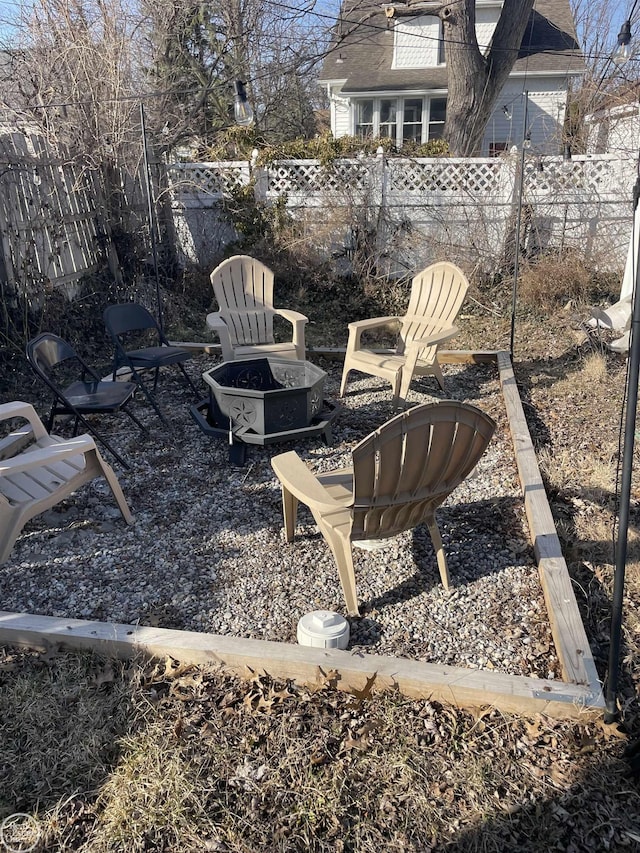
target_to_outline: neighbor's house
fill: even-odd
[[[320,82],[326,86],[331,106],[331,128],[334,136],[390,137],[399,148],[407,139],[422,143],[442,137],[446,113],[447,93],[446,49],[441,22],[436,13],[442,4],[433,2],[377,3],[373,0],[344,0],[334,31],[334,38],[320,76]],[[532,149],[551,154],[562,151],[562,134],[568,95],[572,82],[584,72],[584,65],[577,41],[569,0],[536,0],[512,73],[500,96],[486,130],[480,155],[493,155],[522,142],[525,95],[528,91],[527,112]],[[476,31],[480,49],[488,48],[503,5],[497,0],[477,0],[476,5]]]
[[[587,152],[594,154],[606,153],[637,160],[640,149],[640,85],[636,83],[624,88],[604,99],[597,109],[585,117],[585,125],[587,133]]]

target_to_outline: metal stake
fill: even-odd
[[[140,104],[140,114],[143,154],[144,166],[145,186],[146,190],[152,254],[156,284],[157,307],[158,315],[158,323],[162,331],[164,332],[158,260],[156,234],[156,220],[153,199],[153,194],[148,155],[145,120],[144,106],[142,102]]]
[[[618,524],[618,537],[616,543],[615,566],[607,683],[605,698],[606,709],[604,718],[608,722],[613,722],[618,717],[617,700],[620,660],[622,617],[630,505],[638,394],[638,382],[640,371],[640,301],[637,297],[638,292],[640,265],[638,261],[638,252],[640,247],[636,246],[636,266],[632,299],[633,307],[630,334],[629,366],[626,390],[627,397]],[[640,176],[634,190],[634,216],[640,188]]]

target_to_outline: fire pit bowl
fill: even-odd
[[[203,373],[203,378],[209,387],[209,399],[191,407],[193,417],[206,434],[228,437],[231,446],[230,455],[232,461],[244,463],[245,449],[234,454],[233,447],[239,443],[268,444],[293,438],[321,434],[326,442],[330,442],[330,424],[337,411],[337,407],[325,401],[323,396],[326,373],[310,362],[271,358],[260,358],[225,362]]]
[[[264,434],[307,427],[322,407],[324,382],[327,374],[307,361],[280,360],[263,358],[243,361],[225,362],[203,374],[203,378],[210,388],[210,406],[214,419],[225,426],[231,426],[236,432],[247,429],[259,434]]]

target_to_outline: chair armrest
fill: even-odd
[[[379,327],[388,326],[397,323],[401,323],[403,318],[396,316],[385,316],[387,317],[372,318],[349,323],[349,329],[359,329],[363,331]]]
[[[402,318],[395,316],[385,316],[387,317],[372,318],[353,322],[348,324],[349,332],[349,336],[347,346],[347,353],[355,352],[360,349],[361,341],[361,335],[365,332],[378,328],[389,327],[393,325],[400,325]]]
[[[309,319],[304,315],[296,311],[289,309],[273,309],[273,313],[280,316],[291,324],[293,329],[292,338],[292,342],[296,349],[298,359],[304,360],[306,356],[305,345],[305,326]]]
[[[32,405],[21,401],[16,401],[0,405],[0,420],[7,420],[13,418],[23,418],[28,421],[32,428],[34,437],[37,439],[45,438],[48,434],[41,420]]]
[[[411,342],[407,344],[407,350],[414,349],[420,349],[439,344],[454,337],[459,331],[458,327],[454,326],[448,326],[436,331],[424,338],[414,338]]]
[[[233,349],[228,327],[220,312],[211,312],[206,317],[206,323],[208,328],[218,335],[220,341],[222,352],[222,356],[224,361],[234,360]]]
[[[75,438],[52,444],[47,447],[28,451],[8,460],[0,460],[0,475],[17,473],[40,467],[46,464],[50,464],[66,458],[82,455],[97,448],[94,441],[89,435],[82,435]]]
[[[34,433],[31,425],[26,425],[21,428],[14,431],[0,440],[0,460],[10,458],[14,456],[26,447],[30,442],[34,440]]]
[[[352,497],[347,501],[334,500],[294,450],[271,458],[271,463],[277,477],[284,488],[309,507],[324,510],[334,510],[346,508],[352,504]]]
[[[302,313],[289,309],[273,309],[274,313],[281,316],[293,325],[301,324],[305,325],[308,321],[308,318]]]

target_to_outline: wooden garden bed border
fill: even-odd
[[[82,648],[120,657],[147,656],[158,657],[171,656],[183,662],[196,664],[215,663],[239,675],[265,672],[275,678],[288,678],[300,683],[328,682],[340,689],[357,692],[372,684],[374,689],[396,689],[409,697],[424,697],[466,708],[494,706],[508,713],[540,713],[560,719],[589,717],[602,712],[604,705],[601,687],[553,520],[521,402],[509,354],[501,351],[482,352],[444,351],[439,354],[440,363],[492,362],[497,364],[524,497],[525,508],[556,649],[563,673],[563,681],[508,675],[492,671],[442,666],[401,658],[312,648],[291,644],[149,627],[13,613],[0,611],[0,643],[48,649]],[[343,357],[344,349],[314,349],[312,354],[327,357]],[[218,348],[188,343],[191,348],[212,352]]]

